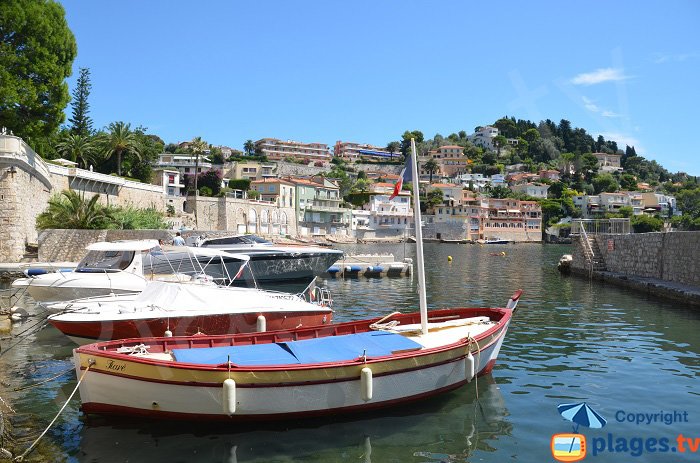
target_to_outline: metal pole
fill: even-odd
[[[419,193],[419,181],[417,165],[417,157],[416,153],[415,140],[411,138],[412,172],[413,200],[417,256],[418,288],[419,301],[421,324],[421,330],[424,335],[428,333],[428,323],[427,304],[425,280],[424,261],[421,220]]]

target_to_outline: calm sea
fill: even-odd
[[[71,402],[32,457],[49,461],[94,462],[273,462],[296,461],[321,462],[535,462],[554,461],[549,445],[553,434],[573,432],[572,423],[563,419],[556,410],[558,404],[585,402],[608,421],[603,429],[578,428],[587,438],[588,461],[632,462],[699,461],[700,443],[700,312],[680,303],[650,298],[634,291],[559,275],[555,265],[567,247],[532,245],[472,245],[425,244],[428,303],[431,308],[462,306],[503,306],[513,291],[521,287],[525,291],[493,373],[447,395],[418,404],[351,418],[230,428],[225,425],[104,420],[80,415],[77,396]],[[16,440],[26,447],[49,422],[75,386],[75,375],[71,372],[42,386],[21,391],[10,390],[45,379],[71,367],[71,343],[56,330],[48,326],[14,347],[14,340],[1,340],[0,372],[3,376],[2,395],[18,412],[11,418]],[[416,278],[366,279],[326,280],[334,297],[335,321],[344,321],[417,308]],[[398,258],[415,256],[414,245],[343,246],[349,252],[391,252]],[[15,334],[30,330],[35,318],[13,328]],[[26,299],[22,303],[34,310]]]

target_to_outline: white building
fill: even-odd
[[[331,158],[328,145],[321,143],[306,143],[289,140],[285,141],[273,138],[264,138],[255,142],[255,149],[271,160],[283,160],[288,157],[309,162],[315,161],[328,162]]]
[[[482,147],[488,150],[495,151],[496,147],[493,141],[495,137],[499,135],[499,131],[498,128],[490,126],[480,127],[480,130],[469,136],[468,137],[469,141],[476,146]]]
[[[362,207],[369,212],[369,219],[368,227],[375,230],[380,229],[384,231],[395,231],[397,235],[402,235],[407,227],[412,229],[413,225],[413,211],[411,205],[411,197],[409,191],[401,191],[399,195],[389,200],[395,185],[387,183],[377,183],[372,186],[369,198],[369,202]]]
[[[525,183],[523,184],[519,184],[512,186],[512,190],[516,192],[523,193],[529,196],[537,198],[547,198],[547,193],[550,185],[531,183]]]

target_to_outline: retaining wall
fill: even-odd
[[[637,277],[652,278],[700,287],[700,232],[691,232],[650,233],[621,235],[595,235],[594,238],[604,259],[608,271]],[[582,271],[586,269],[586,262],[583,252],[583,244],[577,238],[574,242],[572,268]]]

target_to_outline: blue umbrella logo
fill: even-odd
[[[574,433],[577,433],[580,425],[591,428],[601,428],[605,426],[607,422],[605,419],[584,402],[583,403],[563,404],[558,405],[557,409],[563,418],[574,423]],[[572,441],[569,451],[570,453],[575,443],[575,437]]]
[[[601,428],[605,426],[607,422],[605,419],[584,402],[583,403],[563,404],[558,405],[557,409],[563,418],[575,424],[574,429],[574,433],[578,432],[578,428],[580,425],[591,428]]]

